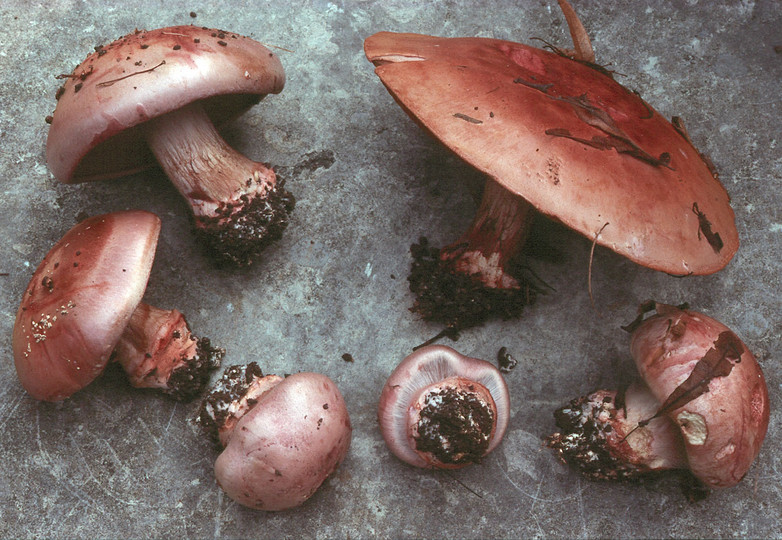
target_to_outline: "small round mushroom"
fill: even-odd
[[[218,261],[241,265],[250,264],[259,251],[282,234],[294,205],[294,197],[284,189],[284,183],[268,165],[250,160],[236,151],[221,138],[215,125],[240,114],[270,93],[281,93],[286,78],[278,57],[256,41],[234,33],[191,26],[178,26],[148,31],[137,31],[104,46],[98,47],[67,78],[60,89],[47,140],[47,161],[54,176],[62,182],[71,183],[129,175],[157,161],[191,207],[197,232]]]
[[[224,351],[212,347],[208,338],[198,338],[192,335],[183,315],[177,310],[163,310],[141,302],[152,264],[161,224],[158,217],[150,212],[134,210],[91,217],[77,224],[53,247],[38,267],[23,295],[13,331],[14,362],[20,382],[32,397],[47,401],[58,401],[68,397],[94,380],[112,359],[120,363],[134,387],[155,388],[182,400],[192,398],[208,381],[208,372],[220,364]]]
[[[408,464],[425,468],[454,469],[478,462],[501,443],[509,421],[510,405],[508,389],[498,369],[489,362],[465,356],[446,346],[432,345],[419,349],[404,359],[395,369],[388,379],[381,393],[378,416],[383,437],[394,455]]]
[[[722,323],[697,312],[668,305],[649,303],[643,310],[656,309],[656,314],[642,321],[643,315],[632,325],[631,351],[643,381],[635,383],[623,392],[601,390],[574,400],[554,414],[560,431],[549,437],[547,443],[563,461],[572,465],[588,476],[597,479],[631,479],[653,472],[671,469],[688,469],[706,488],[721,488],[733,486],[743,478],[760,450],[769,422],[768,394],[763,374],[753,355],[738,337]]]
[[[588,38],[571,9],[567,20],[577,38],[576,57],[501,40],[478,38],[449,38],[382,32],[365,39],[364,50],[383,84],[410,117],[469,164],[488,176],[482,200],[470,228],[452,245],[436,250],[425,244],[414,245],[410,289],[418,295],[413,309],[426,318],[460,328],[481,322],[491,315],[516,316],[540,288],[538,280],[515,273],[511,265],[527,238],[533,215],[539,213],[558,221],[639,264],[675,275],[715,273],[729,262],[738,248],[738,237],[728,195],[708,160],[695,149],[679,119],[669,123],[637,94],[618,84],[607,70],[595,64]]]
[[[231,366],[204,401],[197,421],[213,440],[224,449],[215,462],[215,476],[220,487],[235,501],[254,509],[270,511],[284,510],[298,506],[305,502],[337,468],[345,458],[351,442],[352,428],[344,399],[334,383],[326,376],[315,373],[298,373],[283,378],[276,375],[264,375],[256,362],[243,366]]]

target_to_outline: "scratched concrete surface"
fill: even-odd
[[[507,377],[512,397],[512,419],[504,443],[481,464],[450,474],[408,468],[387,452],[375,422],[376,401],[386,376],[411,348],[440,330],[407,311],[413,300],[406,284],[410,243],[424,233],[439,245],[455,238],[474,213],[472,191],[481,179],[418,129],[387,94],[362,54],[362,39],[376,31],[389,30],[456,36],[487,36],[529,42],[535,36],[563,45],[570,41],[555,1],[467,0],[420,2],[406,0],[226,2],[137,0],[133,2],[5,0],[0,8],[0,172],[0,274],[0,537],[455,537],[593,537],[597,536],[760,537],[782,536],[782,462],[779,405],[782,401],[780,275],[782,230],[780,104],[782,3],[772,0],[713,0],[573,1],[594,41],[597,55],[664,115],[682,115],[696,144],[712,158],[732,199],[742,244],[732,264],[714,276],[678,279],[637,266],[604,249],[596,249],[593,272],[594,309],[586,292],[590,242],[558,226],[540,222],[535,233],[564,253],[562,262],[531,262],[555,289],[515,321],[497,321],[465,332],[454,346],[464,354],[491,359],[505,345],[520,363]],[[295,511],[273,514],[247,510],[221,494],[212,477],[215,450],[187,423],[197,407],[131,389],[114,369],[61,404],[39,403],[27,396],[15,377],[10,337],[20,296],[38,262],[81,213],[94,214],[127,208],[145,208],[162,216],[163,232],[145,300],[186,313],[194,330],[227,348],[226,365],[257,360],[267,372],[319,371],[333,378],[345,396],[354,424],[353,444],[344,465],[308,503]],[[277,47],[289,78],[283,94],[270,97],[226,128],[226,137],[245,154],[285,170],[298,202],[289,231],[249,272],[217,271],[206,261],[191,235],[186,208],[175,191],[156,171],[114,181],[68,186],[55,182],[44,160],[45,116],[53,110],[57,74],[69,72],[90,50],[133,30],[189,23],[232,30]],[[685,301],[731,326],[756,354],[765,370],[773,409],[767,439],[758,459],[741,485],[693,504],[684,500],[677,477],[664,475],[636,486],[587,482],[559,464],[540,442],[554,427],[551,411],[570,398],[601,386],[612,387],[633,379],[627,335],[618,328],[634,317],[637,304],[649,297],[674,304]],[[329,167],[302,171],[311,151],[335,158]]]

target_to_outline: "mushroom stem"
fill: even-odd
[[[163,310],[141,302],[134,311],[113,353],[114,360],[121,364],[133,386],[140,388],[155,388],[182,400],[190,399],[200,392],[209,381],[209,371],[219,366],[225,350],[212,347],[208,338],[197,338],[192,334],[182,313],[177,310]]]
[[[511,264],[522,248],[528,236],[532,220],[536,212],[532,206],[522,198],[510,192],[493,180],[487,180],[480,206],[470,227],[458,241],[440,250],[430,248],[425,238],[420,243],[412,246],[411,251],[414,259],[409,277],[410,289],[417,297],[412,309],[422,315],[423,319],[444,323],[457,330],[477,325],[494,316],[505,318],[517,317],[526,305],[532,302],[539,290],[539,284],[513,271]]]
[[[555,412],[556,422],[561,431],[549,436],[545,442],[557,453],[560,460],[574,467],[590,478],[604,480],[630,479],[655,471],[688,468],[684,444],[680,433],[669,417],[663,416],[644,422],[655,415],[661,404],[644,383],[633,383],[623,395],[615,391],[599,390],[589,395],[572,400],[568,405]]]
[[[284,182],[276,176],[275,172],[264,164],[250,160],[229,146],[222,138],[202,106],[197,102],[148,121],[145,133],[148,145],[164,171],[191,206],[197,227],[217,254],[239,265],[249,264],[251,257],[273,240],[279,238],[288,222],[288,215],[295,203],[293,196],[283,189]]]
[[[519,252],[528,236],[530,225],[535,213],[534,208],[522,198],[511,193],[496,182],[487,180],[480,206],[469,229],[464,233],[458,241],[442,249],[440,253],[440,260],[452,262],[454,270],[470,276],[487,287],[502,289],[519,289],[519,282],[509,272],[508,265]]]
[[[595,56],[590,39],[580,19],[570,4],[565,0],[558,0],[561,9],[565,17],[574,45],[574,49],[571,56],[576,60],[589,63],[595,63]]]
[[[262,370],[255,361],[243,366],[237,365],[229,367],[203,402],[197,421],[208,436],[223,449],[227,446],[236,425],[244,415],[261,401],[263,396],[285,379],[277,375],[263,375]]]

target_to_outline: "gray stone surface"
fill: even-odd
[[[0,8],[0,172],[0,356],[0,537],[409,537],[780,536],[782,508],[779,404],[782,400],[780,280],[782,221],[780,104],[782,3],[772,0],[649,0],[634,2],[574,1],[592,37],[598,56],[665,116],[682,115],[697,146],[712,158],[732,199],[742,244],[730,266],[713,276],[678,279],[637,266],[604,249],[596,249],[593,271],[594,308],[586,291],[590,241],[555,225],[540,223],[536,233],[563,250],[564,261],[531,263],[557,291],[542,298],[517,321],[496,321],[463,333],[455,347],[463,353],[492,360],[503,345],[520,361],[507,378],[514,406],[509,431],[502,445],[480,465],[452,473],[410,469],[387,452],[375,422],[377,398],[388,373],[414,346],[439,331],[408,311],[412,298],[406,284],[410,243],[425,233],[438,245],[453,240],[468,223],[475,208],[471,193],[481,178],[418,129],[386,93],[363,54],[362,39],[379,30],[394,30],[453,36],[487,36],[529,42],[534,35],[560,45],[570,42],[555,1],[475,1],[419,2],[402,0],[225,2],[136,0],[132,2],[5,0]],[[292,512],[269,514],[244,509],[223,495],[213,480],[214,449],[188,423],[197,407],[131,389],[114,369],[65,402],[52,404],[33,401],[17,382],[11,351],[11,332],[20,296],[41,258],[79,216],[129,208],[145,208],[162,216],[163,231],[145,300],[186,313],[194,331],[228,348],[227,365],[257,360],[267,372],[319,371],[331,377],[344,393],[354,424],[353,444],[344,465],[308,503]],[[226,128],[226,136],[241,152],[287,171],[298,205],[286,235],[248,272],[217,271],[204,258],[192,236],[184,203],[162,175],[152,171],[125,179],[80,185],[60,185],[48,172],[45,161],[46,116],[54,108],[55,75],[68,72],[94,48],[133,30],[189,23],[228,29],[277,47],[289,78],[283,94],[270,97]],[[765,447],[742,484],[693,505],[684,499],[676,476],[664,475],[637,486],[588,482],[558,463],[540,441],[554,429],[552,411],[570,398],[601,386],[614,387],[634,378],[626,334],[618,327],[634,317],[637,304],[649,297],[674,304],[684,301],[730,325],[756,354],[765,371],[773,410]],[[334,165],[313,171],[299,170],[310,152],[334,153]]]

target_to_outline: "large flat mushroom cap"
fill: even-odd
[[[150,212],[133,210],[92,217],[77,224],[53,247],[38,267],[23,295],[13,331],[14,359],[18,376],[23,386],[34,398],[50,401],[62,400],[87,385],[103,371],[118,340],[143,296],[152,264],[160,229],[160,219]]]
[[[382,32],[365,39],[365,52],[385,86],[406,112],[460,157],[536,207],[542,213],[642,265],[677,275],[710,274],[724,267],[735,254],[739,242],[729,196],[706,161],[683,134],[635,94],[598,69],[543,50],[511,42],[481,38],[448,38]]]
[[[279,57],[255,40],[230,32],[191,26],[177,26],[149,31],[137,31],[96,50],[76,68],[58,93],[58,104],[53,114],[47,142],[47,162],[55,178],[67,183],[122,176],[139,170],[155,162],[146,144],[142,130],[135,128],[146,121],[200,100],[213,122],[217,124],[244,111],[268,93],[280,93],[285,83],[285,76]]]

